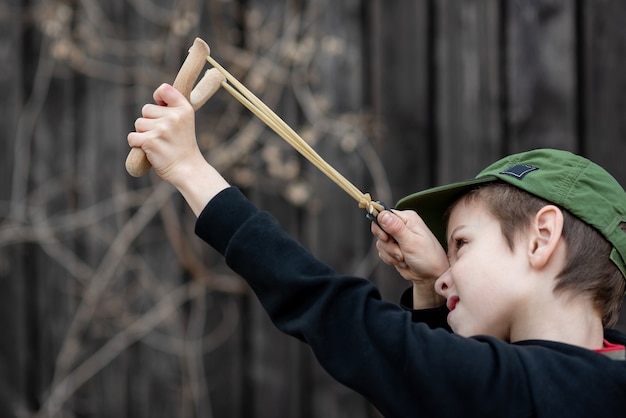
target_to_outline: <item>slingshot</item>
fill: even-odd
[[[222,86],[227,91],[309,161],[346,192],[350,196],[357,201],[360,208],[366,209],[368,218],[373,221],[382,210],[389,209],[384,203],[372,200],[370,194],[362,192],[329,164],[303,139],[266,105],[210,56],[210,48],[202,39],[196,38],[172,85],[181,92],[189,101],[196,111]],[[126,160],[126,168],[129,174],[136,177],[143,176],[152,166],[141,148],[132,148]],[[194,84],[207,60],[212,66],[194,88]]]

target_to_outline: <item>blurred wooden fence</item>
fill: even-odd
[[[208,0],[204,1],[6,0],[0,7],[0,85],[4,103],[0,117],[0,314],[4,337],[0,341],[0,416],[117,417],[374,417],[378,415],[362,398],[331,380],[304,345],[277,332],[245,285],[225,268],[213,252],[193,236],[193,216],[173,190],[153,177],[130,178],[122,166],[127,152],[126,135],[157,84],[172,80],[195,35],[204,38],[212,48],[212,55],[275,109],[331,163],[363,190],[390,203],[413,191],[470,176],[503,154],[543,146],[558,147],[582,153],[608,168],[622,184],[626,184],[626,34],[626,4],[619,0],[510,0],[506,1],[384,0]],[[224,92],[220,92],[197,114],[199,141],[208,159],[322,259],[344,272],[372,277],[390,300],[396,300],[405,285],[390,269],[378,265],[367,223],[357,205],[255,120]]]

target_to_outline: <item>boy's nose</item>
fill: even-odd
[[[447,294],[452,286],[452,282],[450,272],[450,267],[436,280],[434,287],[436,292],[440,295],[447,298]]]

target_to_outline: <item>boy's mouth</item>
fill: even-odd
[[[448,298],[446,304],[447,307],[450,312],[454,310],[456,306],[459,301],[460,300],[458,296],[452,296]]]

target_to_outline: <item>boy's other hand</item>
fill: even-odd
[[[414,286],[414,305],[420,303],[415,297],[420,293],[428,306],[421,307],[435,307],[441,302],[434,291],[434,281],[449,268],[447,255],[439,242],[416,212],[410,210],[406,211],[382,211],[378,217],[379,226],[372,222],[371,231],[377,239],[376,246],[382,261],[389,265],[394,266],[404,279],[412,282]]]

